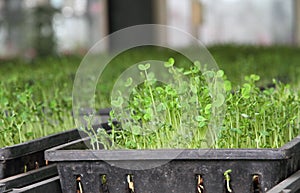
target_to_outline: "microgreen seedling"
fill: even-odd
[[[225,171],[224,174],[226,184],[226,188],[228,192],[232,192],[232,190],[230,186],[230,182],[231,178],[230,180],[230,174],[232,171],[233,170],[229,169]]]

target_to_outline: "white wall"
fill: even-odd
[[[293,40],[293,9],[292,0],[212,0],[201,0],[204,7],[204,20],[203,25],[199,27],[199,38],[206,44],[235,42],[236,43],[261,44],[284,43],[291,43]]]
[[[264,45],[286,43],[288,44],[293,42],[293,35],[294,31],[293,22],[294,17],[293,0],[198,0],[202,5],[203,10],[202,15],[203,20],[202,23],[198,28],[198,34],[193,34],[205,44],[229,43],[252,44],[260,44]],[[167,0],[167,24],[178,28],[192,34],[193,33],[192,14],[191,8],[192,4],[192,0]],[[168,39],[172,45],[184,45],[188,43],[172,34],[168,34],[169,38]]]
[[[189,0],[167,0],[167,19],[166,24],[173,27],[177,28],[186,32],[191,33],[191,28],[192,30],[191,23],[191,1]],[[177,37],[175,33],[169,33],[168,35],[167,33],[168,42],[170,45],[175,46],[183,46],[188,45],[189,42],[186,42],[186,39],[182,39],[181,37]]]

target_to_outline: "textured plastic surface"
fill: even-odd
[[[52,178],[44,180],[45,181],[38,182],[34,184],[20,188],[11,190],[12,191],[7,191],[10,193],[59,193],[63,192],[61,190],[59,179],[59,177],[57,176]]]
[[[154,150],[127,151],[117,150],[112,151],[102,150],[98,151],[84,150],[69,150],[79,144],[84,145],[83,141],[79,141],[57,147],[46,151],[45,155],[47,159],[57,162],[63,193],[72,193],[76,192],[75,180],[76,176],[81,175],[81,182],[85,192],[94,192],[92,193],[104,192],[101,177],[106,174],[106,188],[108,188],[110,193],[129,192],[127,178],[129,174],[133,176],[134,190],[139,193],[190,193],[197,192],[197,184],[199,175],[203,176],[203,184],[207,193],[220,193],[225,192],[224,179],[223,173],[228,169],[232,169],[230,185],[234,193],[240,193],[255,192],[253,185],[253,180],[254,176],[259,176],[259,182],[260,192],[265,192],[296,171],[300,168],[300,137],[298,137],[281,148],[275,149],[225,149],[221,150],[217,149],[207,151],[199,149],[193,150]],[[158,160],[164,160],[178,151],[182,152],[175,159],[159,167],[146,170],[127,170],[113,166],[102,160],[108,160],[123,163],[138,165],[142,162],[150,164]]]
[[[36,167],[40,167],[45,166],[44,151],[47,149],[75,140],[80,139],[81,137],[77,129],[72,130],[49,136],[34,140],[24,143],[2,148],[0,150],[0,179],[1,179],[18,174],[23,173],[25,169],[28,171],[35,169]]]
[[[3,184],[6,188],[6,190],[9,190],[13,188],[18,188],[42,181],[46,179],[51,178],[58,175],[57,168],[55,164],[53,164],[48,166],[47,166],[34,170],[24,173],[13,176],[0,180],[0,184]]]
[[[0,193],[3,193],[4,192],[6,188],[5,184],[0,184]]]
[[[267,192],[268,193],[299,193],[300,191],[300,170],[299,170],[292,175],[277,185]]]

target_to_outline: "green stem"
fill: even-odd
[[[152,104],[154,111],[156,117],[157,113],[154,97],[153,94],[153,92],[150,84],[149,86],[148,86],[151,98],[152,102]],[[146,81],[147,80],[148,82],[148,77],[147,70],[145,70]]]

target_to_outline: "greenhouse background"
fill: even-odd
[[[300,192],[300,9],[300,0],[0,0],[0,192],[40,192],[71,193],[102,192],[153,192],[157,193],[176,192],[224,192],[261,193]],[[160,28],[156,25],[136,26],[140,24],[161,24]]]
[[[299,0],[245,0],[241,1],[235,0],[192,0],[188,1],[176,0],[131,0],[127,1],[111,0],[0,0],[0,57],[9,57],[16,56],[33,57],[38,54],[47,55],[53,52],[64,53],[84,53],[93,45],[102,38],[111,33],[122,28],[138,24],[151,23],[162,24],[175,27],[191,34],[202,41],[206,45],[222,44],[227,43],[268,45],[275,44],[298,45],[300,41],[300,32],[299,15],[300,5]],[[161,34],[158,36],[167,37],[168,44],[183,46],[188,43],[173,34]]]

